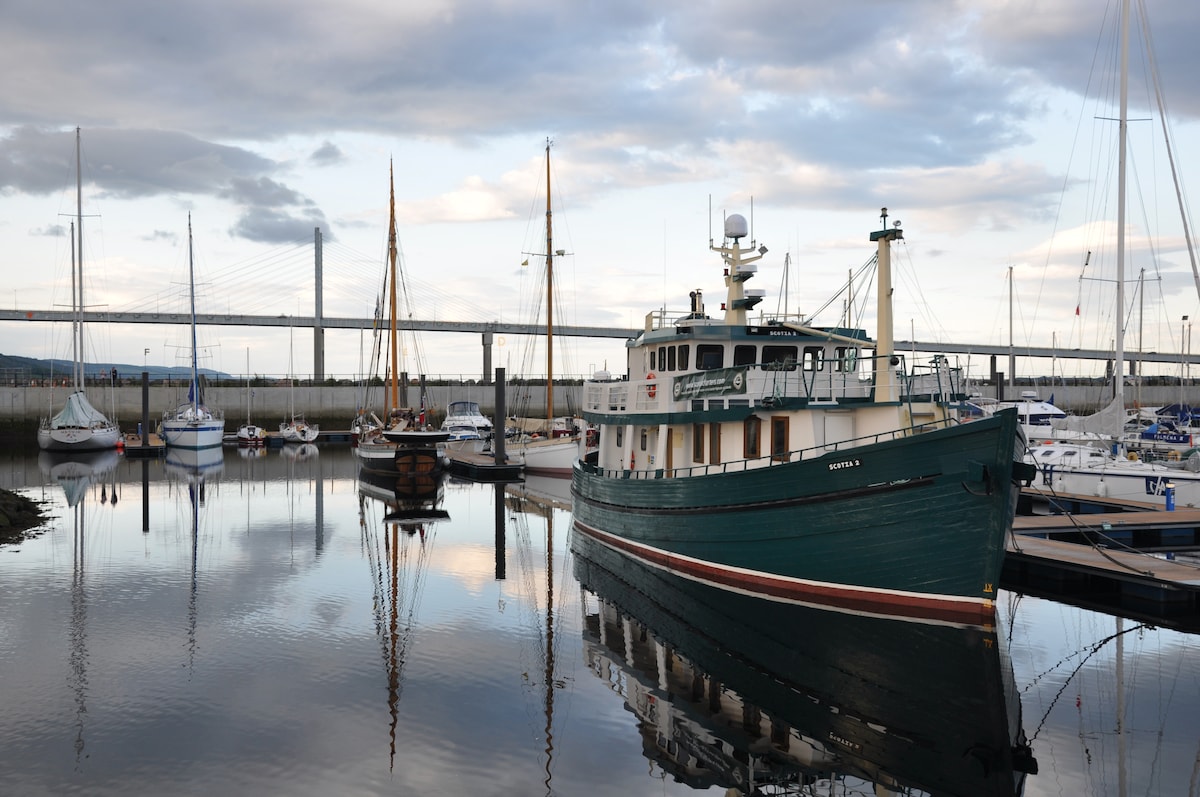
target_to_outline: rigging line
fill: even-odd
[[[1172,176],[1181,217],[1185,239],[1198,296],[1200,298],[1200,273],[1190,230],[1190,213],[1177,173],[1169,128],[1169,122],[1157,64],[1154,54],[1152,35],[1144,2],[1138,2],[1137,6],[1145,43],[1146,58],[1149,63],[1149,71],[1151,75]]]
[[[810,326],[816,322],[820,314],[840,299],[843,293],[849,290],[850,285],[844,283],[835,294],[831,296],[819,307],[813,312],[805,316],[806,322]],[[874,268],[877,263],[877,254],[873,254],[854,272],[853,281],[859,281],[868,270]],[[856,296],[856,300],[865,298],[861,296]],[[864,300],[863,304],[867,304]]]
[[[1070,683],[1088,661],[1108,643],[1128,633],[1151,627],[1143,623],[1114,633],[1095,643],[1088,649],[1087,653],[1064,680],[1039,722],[1036,730],[1029,738],[1030,745],[1036,740],[1051,712]],[[1060,659],[1057,663],[1034,678],[1028,686],[1022,691],[1026,692],[1034,686],[1044,677],[1055,670],[1072,656],[1077,655],[1083,651],[1076,651]]]

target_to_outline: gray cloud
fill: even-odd
[[[148,7],[131,0],[103,4],[72,2],[72,13],[28,3],[9,9],[0,36],[0,70],[38,78],[14,83],[0,100],[0,123],[11,131],[0,143],[0,190],[47,193],[70,179],[62,111],[68,107],[86,128],[91,177],[105,190],[124,197],[187,193],[218,196],[245,206],[233,234],[278,241],[271,231],[324,218],[315,202],[285,185],[287,166],[256,154],[251,147],[301,134],[325,139],[303,162],[328,166],[345,158],[336,136],[361,133],[440,139],[467,148],[496,137],[557,135],[572,140],[571,158],[582,177],[582,197],[737,172],[782,197],[807,197],[807,185],[789,182],[804,164],[840,175],[832,190],[869,200],[874,169],[969,171],[1029,142],[1028,121],[1045,110],[1049,90],[1084,91],[1097,56],[1096,24],[1085,0],[987,6],[931,0],[813,5],[769,0],[698,7],[680,0],[572,5],[550,10],[530,0],[499,4],[470,0],[414,8],[349,2],[331,27],[325,11],[276,0]],[[1182,0],[1155,8],[1160,64],[1172,74],[1195,74],[1200,51],[1185,38],[1200,24],[1200,5]],[[1034,208],[1038,197],[965,193],[964,204]],[[1171,87],[1175,111],[1200,113],[1200,83],[1182,81]],[[1042,174],[1032,185],[1054,192],[1054,179]],[[1013,191],[1029,189],[1029,179],[1010,182]]]

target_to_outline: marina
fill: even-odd
[[[429,483],[363,481],[348,444],[247,449],[224,446],[211,464],[112,455],[71,479],[32,452],[9,451],[1,485],[46,503],[48,527],[33,539],[0,549],[4,604],[0,666],[6,674],[6,710],[0,720],[0,794],[146,793],[375,794],[411,790],[569,795],[739,793],[787,794],[942,793],[950,794],[1119,795],[1118,774],[1135,790],[1186,794],[1197,752],[1193,718],[1200,709],[1200,638],[1137,612],[1071,605],[1086,593],[1060,599],[1001,582],[995,631],[884,619],[758,600],[662,575],[571,531],[569,480],[537,476],[512,484],[478,484],[445,473]],[[971,759],[995,762],[987,787],[962,762],[955,726],[979,738]],[[876,684],[888,700],[868,699],[856,684]],[[1123,710],[1127,731],[1118,739],[1114,718]],[[1017,541],[1030,554],[1036,539]]]

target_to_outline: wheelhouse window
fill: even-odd
[[[853,373],[857,371],[858,353],[857,347],[846,347],[844,346],[835,348],[835,359],[834,370],[838,372]]]
[[[643,452],[647,450],[648,442],[648,431],[643,428],[640,434],[640,448]]]
[[[803,352],[803,370],[812,372],[823,370],[824,366],[823,358],[824,352],[823,347],[817,346],[805,346]]]
[[[706,344],[698,344],[696,353],[697,357],[696,367],[700,370],[711,370],[718,369],[723,367],[723,358],[724,348],[722,345]]]
[[[698,463],[704,462],[705,434],[705,424],[698,423],[692,425],[692,436],[693,462]]]
[[[667,349],[667,366],[665,370],[670,371],[675,371],[677,359],[676,354],[676,346],[672,346]]]
[[[657,359],[657,349],[649,349],[649,357],[648,370],[652,372],[657,369],[656,363]]]
[[[753,365],[758,362],[757,353],[757,345],[735,345],[734,351],[733,366]]]
[[[793,345],[789,346],[777,345],[764,345],[762,351],[762,362],[764,370],[784,370],[791,371],[797,369],[798,357],[798,347]]]
[[[686,344],[678,346],[678,360],[677,358],[678,370],[684,371],[688,370],[689,364],[689,359],[690,345]]]

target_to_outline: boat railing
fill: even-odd
[[[582,461],[579,466],[586,472],[604,477],[637,480],[646,480],[728,474],[771,467],[808,459],[814,459],[832,453],[847,452],[859,447],[907,437],[956,425],[956,421],[949,419],[940,419],[930,422],[816,446],[782,452],[773,452],[764,456],[735,460],[714,464],[696,464],[680,467],[641,469],[603,468]]]
[[[964,369],[954,363],[945,355],[938,354],[931,357],[927,363],[914,362],[906,368],[902,366],[900,372],[902,376],[903,394],[907,400],[919,400],[941,402],[966,400],[966,379]]]

